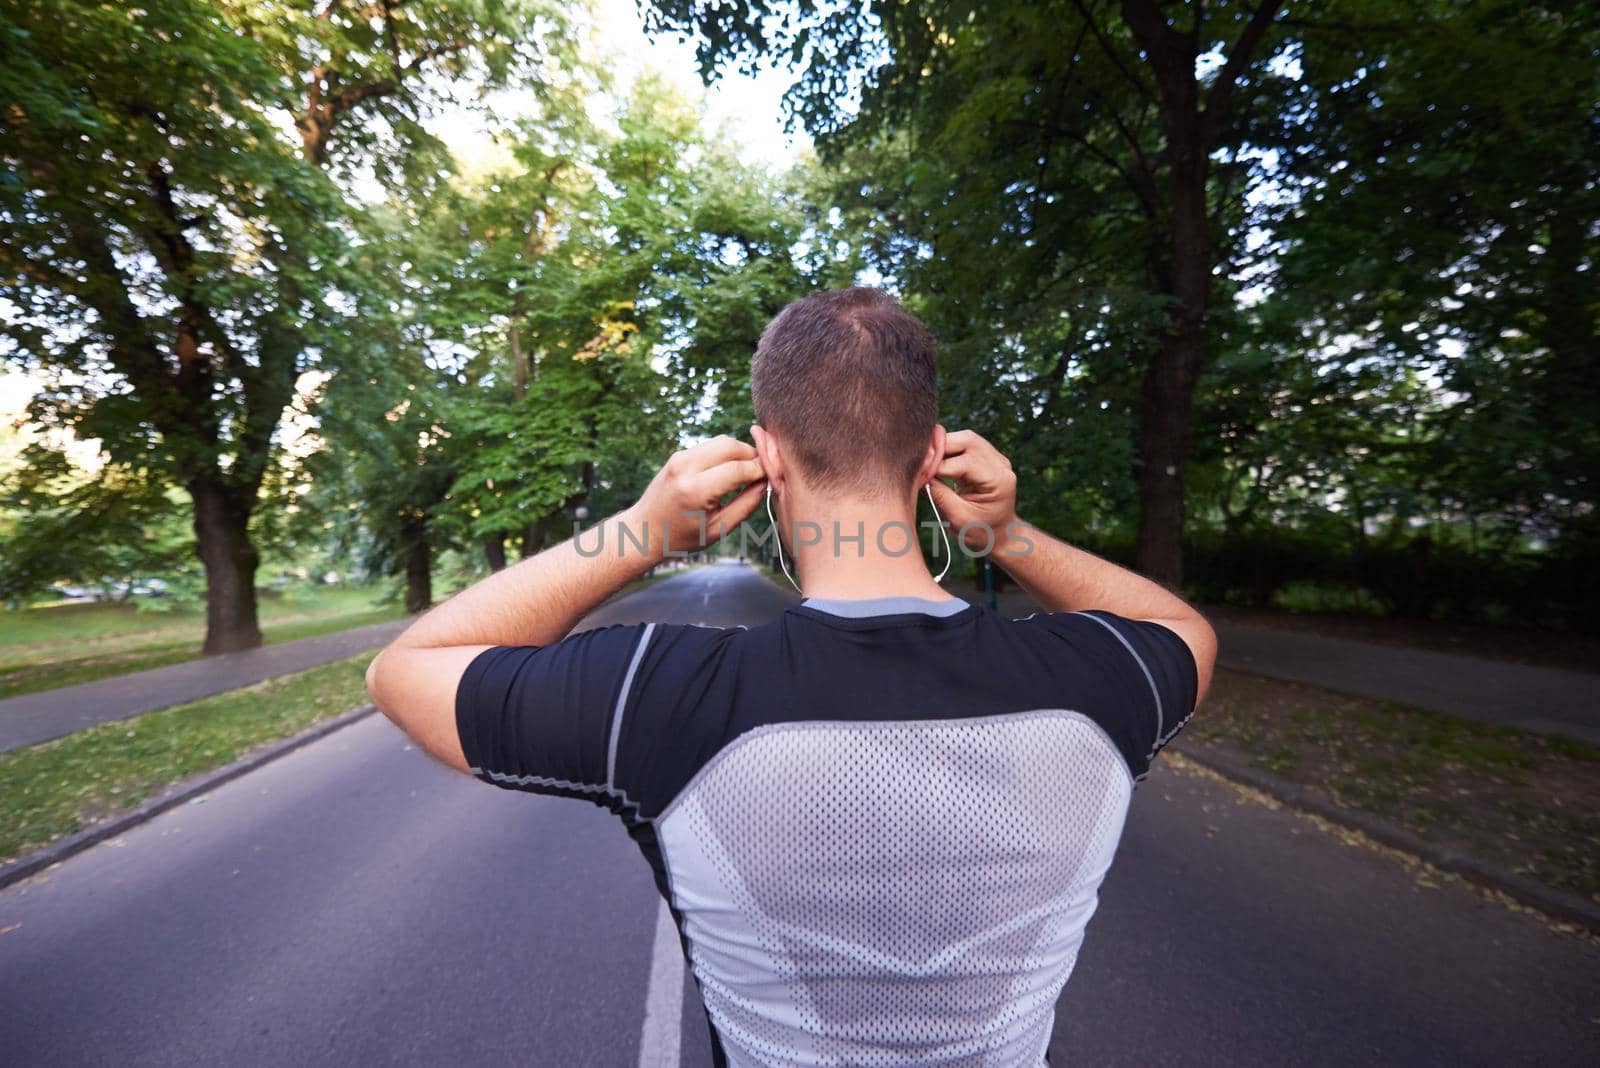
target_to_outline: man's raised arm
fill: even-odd
[[[1069,612],[1102,609],[1130,619],[1159,623],[1176,633],[1191,650],[1198,674],[1197,704],[1206,696],[1218,648],[1214,630],[1200,614],[1168,589],[1127,569],[1069,545],[1019,520],[1015,510],[1016,478],[1007,459],[976,432],[960,431],[946,435],[945,459],[937,471],[938,477],[956,480],[954,491],[937,479],[932,484],[935,500],[949,523],[958,530],[970,523],[973,546],[979,549],[993,531],[992,558],[1048,612]]]
[[[422,616],[372,661],[366,675],[367,689],[377,707],[428,751],[456,770],[468,770],[455,724],[455,695],[463,673],[475,657],[491,646],[553,644],[610,595],[660,562],[668,551],[685,552],[704,547],[749,516],[759,502],[765,485],[754,447],[729,437],[720,437],[674,455],[656,475],[638,503],[580,536],[566,541],[474,584]],[[720,499],[742,485],[745,489],[724,506]]]

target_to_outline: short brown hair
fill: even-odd
[[[822,490],[898,491],[915,479],[937,420],[938,393],[934,337],[919,320],[882,289],[855,287],[815,294],[790,303],[764,330],[751,365],[752,397],[757,423],[780,434],[807,480]]]

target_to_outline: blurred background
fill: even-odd
[[[445,590],[569,535],[579,509],[601,516],[629,502],[676,443],[749,426],[748,359],[765,321],[805,291],[865,281],[895,290],[941,338],[944,422],[979,429],[1013,457],[1030,519],[1214,604],[1447,622],[1593,630],[1600,367],[1596,354],[1596,20],[1592,5],[1440,4],[766,4],[474,2],[164,2],[5,4],[0,379],[4,627],[78,634],[152,616],[204,623],[206,651],[250,648],[276,628],[424,607]],[[69,611],[23,610],[60,601],[96,603]]]

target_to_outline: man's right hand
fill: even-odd
[[[703,549],[743,522],[760,503],[767,483],[753,446],[724,435],[675,453],[654,477],[637,503],[621,517],[638,537],[647,531],[655,563],[668,552],[683,553]],[[722,497],[736,490],[741,490],[732,500],[722,504]],[[662,539],[670,531],[670,545]]]
[[[936,504],[947,523],[960,534],[968,549],[979,551],[987,549],[1004,554],[1009,540],[1021,527],[1016,511],[1016,478],[1009,460],[980,435],[969,429],[946,434],[944,457],[930,486]],[[941,479],[954,479],[954,489],[946,485]]]

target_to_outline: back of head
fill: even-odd
[[[765,329],[751,365],[752,396],[757,422],[778,435],[808,486],[821,493],[887,496],[909,491],[926,453],[937,418],[938,396],[934,338],[922,323],[885,292],[876,288],[856,287],[815,294],[789,304]]]

